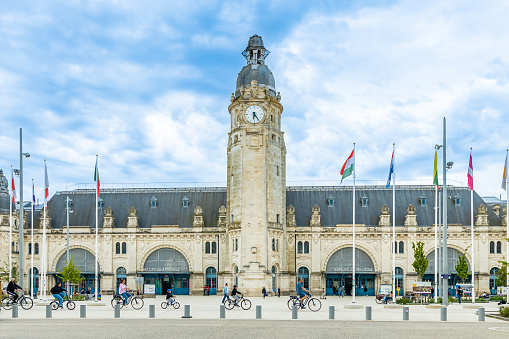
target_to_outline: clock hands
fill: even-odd
[[[257,120],[257,121],[261,121],[260,120],[256,114],[257,113],[253,112],[253,121],[255,117]]]

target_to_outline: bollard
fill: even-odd
[[[403,310],[403,320],[409,320],[409,307],[404,307]]]
[[[478,321],[485,321],[485,308],[479,308],[478,311]]]
[[[46,305],[46,318],[52,318],[52,306],[50,305]]]
[[[298,310],[296,305],[293,305],[292,308],[292,319],[298,319],[298,314],[297,310]]]
[[[192,318],[192,316],[190,314],[190,305],[184,305],[184,316],[181,317],[184,318]]]
[[[221,304],[220,307],[220,319],[224,319],[225,317],[225,305]]]
[[[256,319],[262,319],[262,307],[261,305],[257,305],[256,308]]]
[[[155,318],[155,305],[149,305],[149,318]]]
[[[120,306],[117,302],[117,304],[115,304],[114,309],[114,318],[120,318]]]
[[[335,320],[335,307],[333,306],[329,306],[329,319],[333,320],[334,318]]]
[[[442,307],[441,310],[441,321],[447,321],[447,307]]]
[[[372,320],[372,307],[370,306],[366,306],[365,309],[366,316],[366,320]]]
[[[18,305],[16,304],[15,303],[12,307],[12,318],[18,318]]]
[[[80,305],[80,318],[86,318],[86,305]]]

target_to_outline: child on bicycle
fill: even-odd
[[[167,306],[168,305],[172,305],[174,301],[174,295],[172,294],[172,290],[171,288],[167,290],[166,299]]]
[[[232,297],[235,301],[235,306],[239,307],[238,302],[240,299],[239,295],[243,295],[242,294],[237,288],[237,285],[234,285],[231,293]]]

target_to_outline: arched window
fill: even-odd
[[[405,242],[401,241],[399,243],[399,251],[400,255],[402,253],[404,253],[404,243]]]
[[[214,240],[214,242],[212,242],[212,247],[211,252],[214,254],[218,253],[217,252],[217,244]]]
[[[126,254],[126,242],[122,242],[122,254]]]
[[[235,251],[235,239],[232,239],[232,251]]]
[[[501,247],[501,243],[499,240],[497,243],[496,249],[496,253],[500,254],[502,252]]]
[[[300,267],[298,270],[298,279],[302,277],[303,281],[304,288],[308,289],[309,287],[309,270],[305,267]]]
[[[302,241],[299,241],[298,244],[297,249],[297,253],[299,253],[299,254],[303,253],[303,246]]]
[[[116,254],[120,254],[121,252],[121,247],[120,242],[117,242],[116,244],[116,248],[115,252]]]
[[[496,242],[492,241],[490,243],[490,254],[494,254],[495,252],[495,243]]]
[[[496,291],[497,286],[496,285],[496,275],[499,270],[499,268],[497,267],[493,267],[490,271],[490,293],[495,293]]]
[[[304,243],[304,253],[307,254],[309,253],[309,243],[310,242],[306,241]]]
[[[208,267],[206,270],[206,285],[213,289],[217,288],[217,272],[215,268],[213,267]]]
[[[394,252],[395,254],[399,252],[397,252],[398,250],[398,244],[395,240],[394,245]]]
[[[404,279],[403,273],[403,269],[400,267],[396,267],[395,270],[395,280],[396,288],[398,287],[402,289],[403,291],[403,277]]]
[[[272,238],[272,251],[276,251],[275,240],[276,239]]]
[[[39,245],[40,244],[36,243],[34,245],[34,254],[37,255],[39,254]]]
[[[206,242],[205,245],[205,252],[206,254],[210,254],[210,242]]]

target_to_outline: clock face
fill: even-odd
[[[258,106],[254,105],[247,108],[245,114],[247,121],[251,123],[257,123],[261,121],[263,119],[264,115],[263,110]]]

